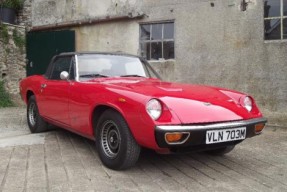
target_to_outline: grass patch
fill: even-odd
[[[9,94],[7,93],[4,87],[4,82],[2,81],[0,81],[0,108],[9,107],[13,107],[14,105],[11,99],[10,98]]]

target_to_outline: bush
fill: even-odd
[[[17,10],[17,11],[23,8],[24,0],[5,0],[1,2],[0,5],[2,7],[10,8],[13,9]]]
[[[9,37],[8,30],[7,26],[1,23],[0,24],[0,40],[4,41],[3,42],[3,43],[8,44],[9,40]]]
[[[10,107],[14,106],[13,102],[11,100],[9,95],[6,91],[4,87],[4,82],[2,81],[0,81],[0,108],[6,107]]]
[[[16,46],[23,52],[23,50],[25,46],[25,39],[23,35],[22,35],[18,32],[17,31],[16,27],[13,31],[13,39]]]

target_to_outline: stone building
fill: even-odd
[[[265,115],[269,118],[270,124],[287,125],[287,27],[287,0],[159,0],[153,1],[147,0],[32,0],[30,25],[29,29],[30,33],[40,33],[44,31],[54,31],[69,30],[75,32],[75,51],[119,51],[145,56],[165,80],[199,84],[205,84],[233,89],[248,93],[254,97]]]

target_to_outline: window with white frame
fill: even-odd
[[[148,60],[157,60],[164,59],[166,60],[175,58],[174,49],[174,22],[162,22],[164,23],[159,23],[141,24],[140,27],[140,46],[141,56],[145,57]]]
[[[265,40],[282,40],[287,39],[287,0],[264,0],[264,15],[265,35]]]

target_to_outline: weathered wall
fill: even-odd
[[[138,33],[125,33],[122,31],[139,31],[137,22],[133,21],[121,21],[123,22],[111,23],[107,23],[99,25],[76,28],[76,47],[77,51],[112,51],[110,50],[116,51],[120,51],[135,54],[137,54],[138,46],[137,41],[138,43],[139,35]]]
[[[32,25],[35,26],[50,24],[61,22],[76,20],[84,19],[94,17],[106,16],[106,11],[110,5],[110,1],[88,0],[33,0],[32,19]]]
[[[77,51],[121,51],[139,54],[139,23],[167,20],[175,20],[175,60],[151,62],[166,79],[189,83],[206,84],[239,90],[253,95],[266,116],[270,118],[272,124],[287,124],[287,85],[287,42],[264,42],[263,5],[263,0],[250,0],[247,11],[240,11],[240,0],[159,0],[155,1],[145,0],[112,0],[106,1],[84,0],[34,0],[33,9],[33,26],[77,19],[115,15],[126,15],[130,13],[142,12],[146,14],[144,20],[109,23],[86,27],[77,28]]]
[[[129,13],[133,14],[139,12],[141,9],[141,1],[135,0],[104,0],[106,1],[100,0],[33,0],[32,17],[32,25],[37,26],[57,23],[76,20],[86,19],[98,17],[102,17],[118,15],[126,15]]]
[[[0,38],[0,80],[4,80],[4,86],[11,96],[13,100],[16,104],[20,104],[19,87],[18,82],[24,77],[25,77],[26,72],[25,67],[25,47],[17,46],[16,45],[13,36],[13,31],[16,31],[23,36],[24,36],[25,32],[25,28],[20,26],[16,26],[6,25],[6,26],[8,30],[9,38],[8,43],[4,42],[2,38]]]

